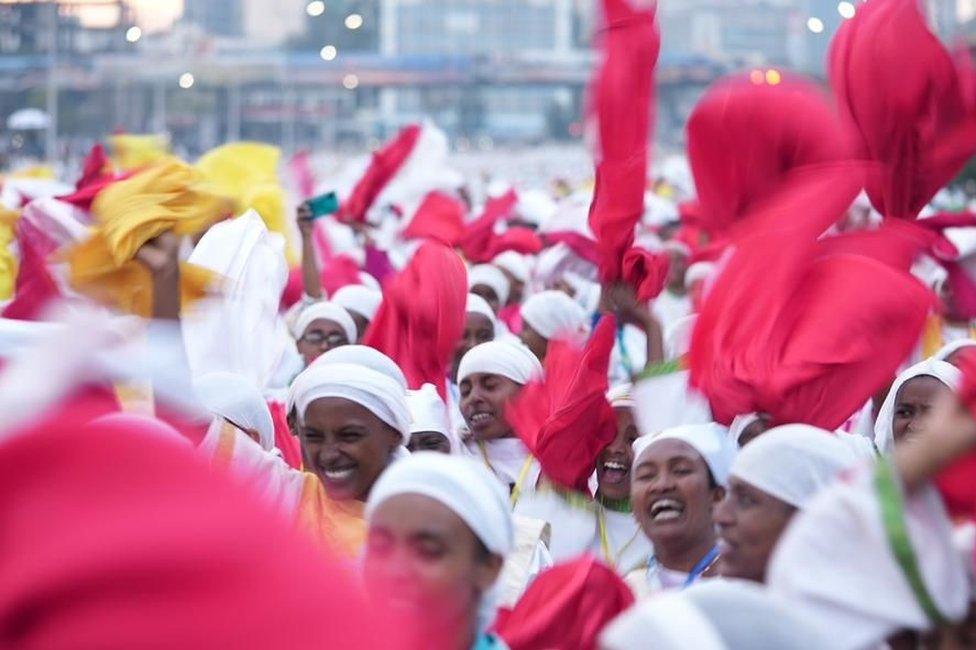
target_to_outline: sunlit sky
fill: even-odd
[[[149,31],[167,28],[183,11],[183,0],[125,0],[135,10],[139,24]],[[59,0],[66,5],[75,4],[84,5],[79,10],[85,23],[92,24],[113,24],[117,19],[117,12],[111,7],[99,7],[98,4],[111,4],[111,0]],[[0,3],[21,2],[26,0],[0,0]]]

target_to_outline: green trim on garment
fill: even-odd
[[[675,373],[685,369],[681,358],[665,362],[647,368],[638,375],[637,379],[638,381]]]
[[[874,485],[878,496],[884,530],[892,552],[918,603],[930,621],[936,625],[943,625],[947,620],[939,610],[925,585],[909,535],[904,516],[904,501],[890,460],[883,458],[875,467]]]
[[[629,498],[615,499],[605,498],[599,495],[597,495],[596,499],[606,510],[621,513],[632,513],[632,506]]]

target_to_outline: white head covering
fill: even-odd
[[[612,408],[634,408],[635,402],[631,393],[633,386],[629,382],[611,387],[605,395]]]
[[[738,446],[742,435],[748,427],[760,419],[760,414],[753,412],[738,415],[734,418],[729,428],[729,439]]]
[[[510,291],[510,284],[507,278],[498,267],[487,264],[473,266],[468,272],[468,279],[469,289],[479,285],[483,285],[492,289],[496,295],[500,305],[504,306],[507,302]]]
[[[534,330],[548,340],[561,336],[577,336],[586,332],[586,326],[587,314],[579,304],[562,291],[548,290],[533,295],[522,305],[520,313],[524,321]]]
[[[488,303],[480,295],[469,293],[467,297],[466,309],[466,313],[475,313],[485,316],[491,323],[493,336],[497,336],[497,319],[495,314]]]
[[[492,341],[480,344],[468,351],[460,361],[457,378],[458,384],[473,374],[492,374],[505,377],[518,384],[523,385],[535,378],[541,377],[543,370],[538,360],[527,347],[518,342],[506,341]]]
[[[431,432],[439,433],[447,439],[453,453],[460,451],[461,443],[450,424],[445,404],[437,392],[436,387],[429,383],[424,385],[418,390],[412,390],[407,392],[407,401],[411,415],[410,433]]]
[[[638,465],[642,454],[655,443],[662,440],[673,439],[685,442],[701,455],[718,485],[727,486],[729,469],[737,451],[728,439],[727,429],[715,423],[688,425],[667,429],[656,435],[639,437],[633,444],[634,456],[634,469]]]
[[[930,376],[936,378],[955,392],[961,382],[962,376],[959,370],[946,362],[932,358],[921,362],[903,371],[896,379],[891,387],[879,412],[874,429],[875,434],[874,441],[880,454],[889,454],[894,448],[893,419],[897,395],[902,386],[908,381],[918,376]]]
[[[807,425],[795,424],[773,428],[743,447],[737,455],[731,466],[730,475],[744,481],[766,493],[797,508],[803,508],[812,497],[835,480],[842,471],[859,464],[860,460],[853,450],[827,431]]]
[[[525,256],[515,251],[503,251],[491,261],[491,264],[507,271],[520,282],[528,284],[530,277],[530,268]]]
[[[304,418],[308,406],[317,399],[328,397],[342,398],[355,403],[367,409],[381,420],[399,432],[404,443],[408,440],[411,419],[404,390],[398,383],[389,377],[365,366],[343,363],[330,363],[322,365],[311,366],[297,376],[292,385],[291,392],[300,417]]]
[[[948,357],[960,350],[967,347],[976,347],[976,340],[966,338],[954,341],[945,345],[930,358],[937,360],[946,361]]]
[[[705,261],[701,261],[690,265],[686,270],[685,279],[685,287],[691,287],[695,282],[707,281],[716,269],[717,265],[713,262]]]
[[[405,393],[408,389],[408,383],[405,376],[400,368],[391,358],[374,348],[363,345],[347,345],[332,349],[321,355],[313,362],[312,367],[330,364],[351,364],[364,366],[387,376],[399,384]]]
[[[601,635],[600,646],[606,650],[623,650],[650,645],[657,650],[683,650],[687,648],[699,650],[820,650],[833,647],[824,631],[805,618],[802,611],[774,597],[761,585],[741,580],[711,580],[700,582],[686,589],[641,602],[609,625]]]
[[[360,271],[358,275],[361,286],[381,292],[381,286],[375,277],[366,271]]]
[[[318,302],[310,305],[301,311],[292,330],[293,337],[297,340],[301,338],[311,323],[320,319],[327,320],[337,323],[343,330],[350,344],[357,341],[357,329],[355,323],[349,314],[343,307],[331,302]]]
[[[242,375],[226,372],[214,372],[203,376],[193,382],[198,397],[205,407],[216,416],[226,419],[237,427],[258,432],[261,446],[268,452],[275,448],[274,425],[269,408],[260,391]]]
[[[381,304],[383,297],[382,292],[372,288],[361,285],[348,285],[341,288],[332,296],[331,301],[349,311],[356,313],[370,321],[372,321]]]

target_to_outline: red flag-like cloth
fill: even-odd
[[[950,513],[955,517],[976,520],[976,451],[959,459],[937,477],[936,483]],[[969,349],[964,349],[959,355],[956,364],[963,374],[963,381],[958,394],[960,400],[976,419],[976,353]]]
[[[727,424],[737,415],[750,412],[767,412],[776,423],[806,423],[830,430],[840,426],[895,374],[919,339],[932,299],[931,293],[896,262],[914,257],[903,233],[887,228],[857,236],[871,238],[854,246],[845,244],[843,236],[822,241],[815,239],[824,222],[843,212],[856,190],[856,178],[845,193],[842,167],[837,178],[827,177],[778,200],[782,210],[759,216],[767,223],[775,223],[792,214],[808,215],[793,228],[758,228],[753,235],[739,239],[721,263],[720,274],[707,296],[693,332],[689,360],[692,385],[707,395],[716,421]],[[908,252],[892,256],[891,248],[908,247]]]
[[[597,240],[601,282],[610,283],[623,279],[622,260],[634,241],[634,231],[643,214],[647,175],[649,139],[651,135],[654,69],[660,49],[660,37],[656,26],[654,4],[648,8],[636,9],[626,0],[603,0],[604,24],[602,39],[603,61],[592,86],[593,106],[599,122],[599,144],[594,197],[590,207],[589,224]]]
[[[288,465],[296,469],[302,469],[301,447],[297,437],[291,433],[287,423],[287,416],[284,403],[276,400],[267,402],[271,413],[274,426],[274,439],[275,447],[280,450],[282,457]]]
[[[101,143],[95,145],[86,157],[84,162],[82,175],[76,185],[76,191],[70,195],[59,197],[59,200],[69,203],[85,211],[90,211],[92,203],[99,193],[113,183],[127,178],[133,174],[130,172],[116,175]]]
[[[842,25],[834,39],[829,58],[830,81],[843,113],[857,131],[861,157],[874,163],[867,173],[866,189],[874,207],[885,217],[913,219],[941,188],[953,178],[976,150],[976,80],[967,55],[953,58],[927,27],[918,0],[886,0],[860,4],[855,17]]]
[[[20,262],[13,300],[4,307],[1,315],[5,318],[24,320],[35,320],[39,318],[44,309],[51,301],[60,297],[61,293],[47,266],[47,257],[56,247],[51,238],[44,234],[30,221],[22,218],[17,223],[16,239],[20,253]]]
[[[402,235],[404,239],[429,239],[450,246],[456,245],[465,231],[465,207],[462,202],[442,192],[434,191],[427,194],[417,209],[415,214]]]
[[[489,261],[503,252],[512,251],[525,255],[535,255],[541,252],[543,244],[539,236],[531,229],[524,227],[510,227],[505,232],[493,236],[489,248],[488,257]]]
[[[688,154],[698,193],[698,204],[683,215],[694,225],[701,226],[715,239],[726,235],[730,228],[778,190],[794,171],[829,162],[850,159],[848,141],[826,96],[812,83],[776,72],[775,85],[744,76],[737,76],[721,81],[707,92],[693,110],[687,126]]]
[[[301,199],[306,200],[312,197],[314,193],[316,181],[311,166],[310,154],[308,150],[303,150],[296,153],[289,162],[289,167]]]
[[[460,257],[448,247],[428,241],[420,247],[404,270],[386,284],[382,303],[364,338],[364,344],[375,348],[393,359],[403,371],[411,389],[418,389],[426,382],[436,386],[442,398],[446,398],[446,380],[447,370],[457,343],[463,333],[468,288],[466,268]]]
[[[403,128],[394,139],[381,149],[373,153],[371,162],[363,176],[358,182],[349,198],[343,202],[336,216],[338,220],[347,223],[363,222],[369,209],[382,191],[400,169],[413,150],[421,134],[422,126],[414,124]]]
[[[605,395],[608,386],[607,371],[615,339],[616,323],[612,315],[604,315],[583,349],[568,341],[556,341],[549,346],[545,361],[545,378],[528,383],[506,410],[506,418],[540,464],[543,475],[559,487],[589,494],[588,483],[599,454],[616,436],[616,421]]]
[[[635,603],[633,593],[626,584],[614,571],[590,555],[547,569],[535,579],[511,612],[503,613],[496,624],[495,632],[513,650],[589,650],[597,648],[599,635],[608,624]]]
[[[493,256],[494,227],[498,221],[511,215],[518,201],[517,195],[513,189],[501,196],[488,199],[480,216],[466,227],[465,231],[458,244],[466,259],[473,263],[485,263],[490,261]]]

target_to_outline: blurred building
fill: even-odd
[[[184,0],[184,6],[183,21],[198,26],[208,33],[216,36],[233,37],[243,36],[244,29],[245,0]]]

